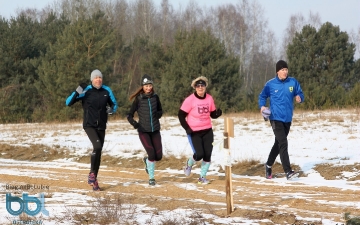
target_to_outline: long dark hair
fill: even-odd
[[[131,96],[130,94],[129,100],[131,101],[137,96],[140,94],[144,93],[143,88],[143,86],[139,87]],[[154,86],[152,89],[152,93],[155,93]]]

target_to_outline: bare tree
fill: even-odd
[[[64,14],[70,21],[76,21],[80,18],[88,18],[92,16],[92,15],[100,10],[104,10],[103,5],[104,7],[103,1],[101,0],[62,0],[58,2],[56,8],[58,8],[60,12]]]
[[[352,29],[349,33],[349,41],[350,43],[354,43],[357,47],[356,48],[355,57],[353,58],[358,59],[360,58],[360,25],[357,30],[357,32],[353,30]]]
[[[152,42],[154,39],[154,34],[156,25],[155,20],[156,22],[156,13],[157,15],[156,9],[153,2],[150,0],[137,0],[130,4],[130,8],[132,13],[132,18],[134,22],[132,28],[135,33],[135,36],[144,37],[148,37]]]
[[[191,31],[193,29],[202,29],[201,25],[203,20],[203,11],[199,6],[194,0],[191,0],[187,6],[184,12],[180,12],[180,21],[182,21],[182,23],[180,29],[187,31]]]
[[[307,21],[301,13],[293,15],[290,17],[287,28],[286,27],[284,38],[283,37],[282,49],[280,58],[286,59],[287,58],[286,54],[286,50],[289,43],[291,43],[296,33],[296,32],[300,32],[305,25],[310,25],[316,29],[318,30],[321,26],[322,25],[321,20],[319,13],[314,13],[310,11],[309,14],[309,19],[308,17]]]
[[[164,47],[165,46],[173,41],[174,31],[174,22],[171,18],[175,17],[174,16],[173,13],[174,15],[173,7],[169,4],[169,0],[162,0],[161,5],[160,15],[161,33],[162,36],[161,37]]]

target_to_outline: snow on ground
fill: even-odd
[[[295,113],[292,127],[288,137],[289,143],[289,153],[291,162],[300,166],[302,171],[309,176],[298,179],[300,183],[315,186],[321,186],[334,187],[342,189],[360,190],[359,181],[331,180],[326,180],[313,170],[314,164],[327,163],[338,165],[348,165],[360,162],[360,117],[358,111],[336,111]],[[74,124],[57,124],[47,128],[42,124],[12,124],[0,125],[0,143],[9,143],[26,146],[30,144],[40,144],[65,147],[72,150],[74,154],[81,156],[90,152],[92,147],[80,123]],[[230,117],[234,120],[235,130],[235,137],[230,139],[231,162],[249,159],[253,159],[265,162],[274,140],[273,134],[268,122],[264,122],[260,115],[247,117]],[[134,157],[133,151],[138,151],[141,158],[145,153],[135,130],[125,120],[110,120],[108,126],[103,154],[121,157]],[[191,156],[191,150],[184,132],[176,117],[165,117],[161,119],[162,125],[162,138],[164,155],[185,156]],[[223,149],[223,118],[213,120],[215,140],[211,167],[215,168],[224,165],[227,159],[227,151]],[[72,191],[72,193],[55,193],[51,201],[61,200],[66,202],[70,206],[85,203],[90,197]],[[44,168],[65,167],[71,167],[75,170],[88,169],[88,164],[76,163],[67,158],[50,162],[41,162],[40,166]],[[34,162],[0,159],[0,174],[17,175],[21,173],[27,176],[26,171],[8,170],[6,166],[19,164],[31,166],[35,164],[38,168],[40,163]],[[0,223],[6,222],[9,216],[5,204],[4,184],[0,181]],[[46,207],[52,215],[58,213],[64,213],[64,209],[53,203],[46,202]],[[145,222],[151,215],[142,212],[144,206],[139,206],[137,216],[139,221]],[[215,222],[227,224],[237,219],[216,218]],[[178,184],[189,189],[198,189],[196,184]],[[342,174],[346,177],[356,176],[359,172],[354,171]],[[238,219],[243,224],[254,224],[252,220]],[[360,208],[360,203],[354,202],[345,206]],[[248,177],[256,182],[263,182],[261,177]],[[188,212],[182,210],[175,212],[167,212],[176,215]],[[285,181],[274,179],[280,185],[287,185]],[[333,224],[337,222],[324,220],[322,224]],[[46,129],[46,135],[38,135],[42,131],[38,129]],[[183,171],[173,170],[175,176]],[[48,221],[46,224],[56,224]],[[213,218],[215,215],[206,215]],[[21,142],[16,141],[21,137]],[[234,192],[238,191],[234,186]],[[164,215],[158,215],[159,219]],[[340,201],[335,204],[342,204]],[[50,180],[51,175],[47,175]]]

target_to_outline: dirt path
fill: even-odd
[[[99,193],[94,193],[86,182],[87,172],[89,170],[80,167],[76,169],[72,168],[44,168],[40,166],[13,165],[7,167],[10,171],[17,170],[19,175],[1,175],[1,182],[11,185],[30,184],[41,186],[49,186],[48,193],[57,192],[64,192],[68,193],[74,191],[93,196],[98,194],[115,193],[125,194],[133,197],[133,203],[146,204],[160,211],[181,208],[201,209],[205,211],[222,217],[226,217],[225,186],[225,175],[214,176],[209,174],[208,178],[213,182],[209,185],[196,185],[197,174],[193,174],[189,177],[185,177],[179,170],[179,174],[170,173],[165,170],[156,171],[156,179],[158,184],[155,188],[147,186],[147,175],[143,169],[134,169],[115,167],[110,167],[101,170],[99,177],[99,184],[103,191]],[[344,190],[328,187],[316,187],[305,185],[300,182],[292,181],[287,181],[283,177],[284,182],[280,183],[258,177],[243,177],[235,176],[232,181],[233,187],[233,197],[235,209],[229,217],[240,217],[258,220],[268,219],[270,221],[258,223],[262,224],[305,223],[321,224],[321,219],[328,219],[336,221],[343,221],[344,212],[350,212],[354,215],[360,215],[360,210],[353,205],[360,200],[360,191]],[[46,177],[42,176],[46,169]],[[305,218],[303,221],[298,218]]]

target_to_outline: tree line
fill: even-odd
[[[119,105],[119,115],[124,116],[130,107],[129,97],[140,85],[140,79],[143,74],[149,74],[154,80],[154,87],[162,102],[164,113],[168,115],[175,115],[185,97],[193,91],[190,86],[192,79],[202,75],[208,77],[210,84],[208,90],[214,97],[217,106],[223,109],[226,113],[257,110],[257,97],[265,82],[275,76],[275,64],[278,59],[288,60],[290,76],[296,77],[300,82],[306,98],[305,103],[296,106],[305,109],[325,109],[335,107],[357,107],[360,99],[360,62],[354,58],[356,49],[356,35],[341,31],[339,27],[328,22],[320,24],[319,15],[311,15],[308,22],[298,15],[290,18],[288,30],[281,46],[274,37],[274,33],[267,28],[266,21],[262,16],[262,7],[255,1],[242,0],[236,5],[228,4],[212,8],[201,8],[193,1],[184,9],[175,10],[166,0],[162,0],[159,8],[150,0],[127,1],[123,0],[108,1],[100,0],[61,0],[41,10],[35,9],[24,9],[18,12],[17,16],[10,19],[0,18],[0,103],[2,107],[0,113],[0,123],[20,122],[63,121],[82,118],[81,104],[65,108],[65,99],[82,82],[90,83],[91,70],[98,69],[104,74],[104,83],[112,88]]]

